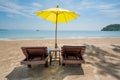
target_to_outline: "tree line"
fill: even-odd
[[[100,30],[103,31],[120,31],[120,24],[109,24],[111,25],[106,25],[108,26],[102,27],[104,28]]]

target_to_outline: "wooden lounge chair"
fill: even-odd
[[[47,49],[47,47],[21,47],[22,50],[26,58],[20,62],[22,63],[20,64],[27,65],[30,69],[31,67],[31,65],[34,64],[44,64],[46,68],[47,66],[48,68],[48,61],[49,57]]]
[[[85,51],[85,46],[64,46],[61,48],[62,52],[61,50],[62,61],[62,65],[69,64],[79,64],[82,65],[80,64],[85,63],[83,56],[83,55]]]

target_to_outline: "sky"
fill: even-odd
[[[42,18],[35,15],[35,12],[40,11],[42,10],[57,7],[55,6],[59,5],[61,9],[62,8],[70,10],[75,12],[80,15],[76,20],[73,20],[67,23],[59,23],[58,25],[58,29],[61,30],[89,30],[87,31],[96,30],[100,30],[104,27],[110,24],[120,24],[120,0],[0,0],[0,29],[32,29],[37,30],[35,29],[44,30],[55,30],[55,24],[49,21],[47,21],[43,19]]]

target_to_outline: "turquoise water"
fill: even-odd
[[[38,31],[34,30],[4,30],[0,31],[0,39],[34,39],[39,38],[37,39],[42,38],[54,38],[55,32],[53,31],[48,31],[42,30]],[[73,38],[88,37],[120,37],[120,31],[58,31],[58,38]]]

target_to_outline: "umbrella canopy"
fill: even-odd
[[[57,48],[57,24],[62,22],[66,22],[65,23],[69,21],[77,18],[78,14],[75,13],[75,12],[60,8],[59,7],[58,5],[56,8],[52,8],[40,11],[36,12],[36,15],[41,17],[45,19],[46,20],[48,20],[55,23],[56,24],[55,33],[55,48]]]

